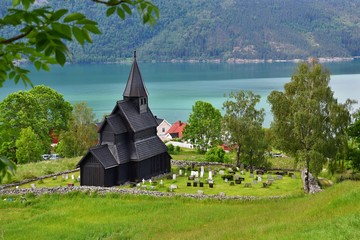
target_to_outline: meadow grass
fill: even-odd
[[[179,197],[169,198],[159,198],[147,196],[123,195],[111,193],[104,196],[93,194],[74,192],[64,195],[55,194],[35,197],[28,194],[26,203],[21,203],[18,197],[14,197],[13,201],[0,201],[0,238],[7,239],[153,239],[302,239],[306,238],[317,239],[360,239],[360,182],[345,181],[315,195],[308,195],[296,196],[273,200],[236,201],[202,200],[187,199]]]
[[[10,179],[5,179],[3,184],[14,182],[18,182],[27,179],[31,179],[42,176],[46,175],[74,169],[76,168],[76,165],[79,161],[81,157],[76,157],[74,158],[63,158],[56,160],[50,160],[31,163],[17,165],[16,174]]]

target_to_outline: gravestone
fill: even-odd
[[[200,178],[203,178],[204,174],[204,172],[202,170],[200,173]]]
[[[208,179],[212,180],[213,179],[213,175],[212,171],[209,171],[209,178]]]
[[[172,179],[175,180],[176,180],[176,174],[173,174],[173,175]]]
[[[72,180],[74,180],[74,175],[71,175]]]
[[[226,184],[228,181],[228,179],[226,178],[224,180]]]
[[[260,175],[258,175],[258,180],[257,178],[258,182],[262,182],[262,176]]]
[[[188,187],[191,186],[191,182],[187,182],[187,185]]]
[[[142,179],[142,183],[145,184],[145,179]]]
[[[173,183],[170,187],[170,189],[174,189],[173,190],[178,188],[178,186],[174,184]]]
[[[281,175],[277,175],[277,180],[282,180],[283,178],[283,176]]]
[[[201,166],[200,168],[200,172],[204,172],[204,166]]]
[[[241,175],[244,175],[244,171],[242,170],[240,171]]]
[[[245,187],[244,185],[245,188],[250,188],[251,187],[251,183],[245,183]]]
[[[203,195],[204,193],[204,191],[200,190],[197,191],[198,195]]]
[[[219,173],[220,175],[224,175],[225,174],[224,170],[220,170]]]
[[[230,186],[234,186],[235,184],[232,180],[230,183]]]
[[[250,178],[254,178],[254,174],[252,172],[250,175]]]
[[[36,184],[32,183],[31,185],[30,183],[31,188],[35,189],[36,188]]]
[[[179,170],[179,175],[182,176],[182,169]]]

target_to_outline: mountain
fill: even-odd
[[[360,0],[230,0],[154,0],[155,4],[159,7],[161,15],[157,25],[151,27],[142,25],[136,14],[123,21],[116,16],[106,17],[104,7],[96,4],[89,0],[79,1],[48,1],[50,5],[57,8],[64,8],[85,13],[89,17],[98,22],[103,35],[93,37],[94,43],[83,48],[71,43],[74,62],[108,62],[121,61],[131,57],[134,47],[138,50],[139,59],[148,61],[195,60],[234,61],[241,59],[256,59],[265,60],[292,59],[314,57],[351,57],[360,55]],[[0,2],[0,9],[4,9],[4,3]]]

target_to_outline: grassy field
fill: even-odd
[[[147,196],[142,196],[111,194],[104,196],[92,195],[76,192],[65,195],[45,195],[38,197],[26,196],[27,201],[21,204],[20,197],[13,197],[10,202],[9,196],[1,196],[0,207],[0,239],[148,239],[360,239],[360,182],[351,182],[347,181],[336,185],[316,195],[296,196],[274,200],[236,201],[203,200],[185,199],[180,197],[172,198],[158,198]]]

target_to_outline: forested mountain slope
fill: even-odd
[[[62,1],[48,0],[49,4],[56,8],[68,8],[72,11],[82,12],[98,22],[103,34],[99,36],[93,36],[94,43],[83,48],[71,43],[74,62],[109,62],[120,61],[130,57],[134,48],[138,49],[138,54],[142,60],[168,61],[173,60],[211,60],[232,61],[236,59],[288,59],[313,57],[348,57],[360,55],[360,0],[223,0],[154,0],[160,11],[161,17],[155,27],[143,26],[137,16],[129,17],[123,22],[116,16],[106,17],[104,7],[98,5],[89,0],[75,1]],[[9,1],[0,1],[0,14],[3,15]]]

